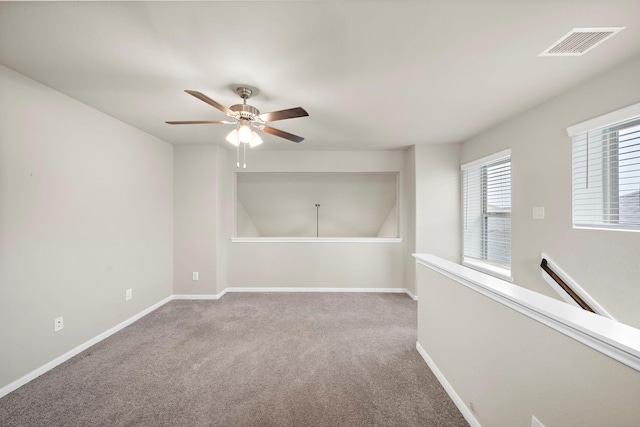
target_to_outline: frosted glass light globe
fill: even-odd
[[[250,128],[246,125],[241,125],[238,131],[238,137],[241,143],[248,143],[252,140],[253,134],[253,133]]]
[[[250,144],[250,148],[256,147],[257,146],[263,143],[262,139],[261,138],[256,132],[252,132],[253,135],[251,140],[249,144]]]
[[[239,140],[238,135],[238,131],[239,130],[235,129],[229,133],[226,138],[227,141],[235,146],[239,146],[240,141]]]

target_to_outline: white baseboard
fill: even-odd
[[[222,294],[179,294],[175,294],[170,298],[173,300],[216,300],[220,298]]]
[[[169,296],[139,313],[113,327],[69,351],[18,379],[0,389],[0,398],[8,394],[48,371],[59,365],[101,341],[133,323],[148,314],[165,304],[174,298]]]
[[[304,292],[318,292],[339,293],[405,293],[415,299],[414,295],[404,288],[347,288],[325,287],[316,287],[312,288],[302,287],[227,287],[219,296],[227,292],[266,292],[270,293],[279,292],[289,292],[293,293]]]
[[[348,288],[326,287],[228,287],[217,294],[174,294],[171,299],[178,300],[217,300],[221,298],[228,292],[277,293],[298,293],[302,292],[311,293],[405,293],[415,301],[418,297],[406,288]]]
[[[417,350],[436,377],[462,414],[465,419],[470,425],[472,427],[481,427],[480,422],[475,417],[472,411],[467,407],[462,399],[447,380],[443,374],[438,368],[435,363],[426,352],[419,342],[416,342],[416,348]]]

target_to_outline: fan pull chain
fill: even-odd
[[[237,147],[237,159],[236,164],[237,168],[240,168],[240,160],[241,156],[240,154],[241,148],[240,148],[242,145],[242,161],[243,165],[242,168],[246,169],[246,155],[247,157],[246,150],[246,146],[249,144],[244,143],[240,143]]]
[[[243,168],[247,169],[246,168],[246,143],[243,143]]]

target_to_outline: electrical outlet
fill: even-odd
[[[130,288],[126,290],[126,297],[125,295],[126,301],[133,299],[132,298],[132,289]]]
[[[54,332],[57,332],[63,329],[63,317],[61,316],[54,319]]]
[[[194,281],[198,281],[199,279],[199,272],[193,272],[192,276],[192,280]]]

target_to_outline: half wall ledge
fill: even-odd
[[[608,356],[640,372],[640,330],[608,318],[603,317],[516,285],[430,254],[413,254],[419,264],[445,276],[464,286],[531,318]]]
[[[402,243],[404,238],[337,238],[325,237],[321,238],[305,237],[263,237],[232,237],[231,240],[234,243]]]

